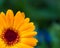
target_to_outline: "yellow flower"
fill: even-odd
[[[1,12],[0,15],[0,47],[3,48],[34,48],[34,45],[35,47],[38,41],[36,38],[33,37],[38,33],[35,31],[34,32],[35,28],[35,27],[32,21],[31,23],[29,18],[25,18],[25,14],[22,12],[18,11],[14,17],[14,15],[13,11],[9,9],[6,14],[6,16],[4,12]]]

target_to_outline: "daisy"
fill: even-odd
[[[33,37],[38,33],[35,31],[35,27],[33,22],[32,21],[31,23],[29,18],[25,18],[25,14],[22,12],[18,11],[14,17],[14,15],[13,11],[9,9],[6,14],[3,12],[0,13],[0,47],[3,48],[34,48],[34,45],[35,47],[38,41],[36,38]]]

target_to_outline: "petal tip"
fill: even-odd
[[[13,10],[9,9],[8,8],[7,13],[13,12]]]
[[[5,13],[3,12],[1,12],[0,15],[5,15]]]
[[[37,35],[37,32],[34,33]]]

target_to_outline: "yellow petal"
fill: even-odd
[[[34,48],[34,47],[21,43],[20,44],[20,48]]]
[[[4,28],[2,28],[4,27],[0,25],[0,35],[1,35]]]
[[[0,37],[0,46],[1,48],[5,48],[6,46]]]
[[[5,19],[5,15],[2,11],[1,13],[0,16],[0,26],[6,28],[7,26]]]
[[[25,23],[29,23],[30,19],[28,18],[26,18],[24,22]]]
[[[6,19],[7,25],[8,27],[12,27],[13,25],[14,15],[13,11],[9,9],[6,14]]]
[[[27,31],[25,30],[30,31],[31,31],[35,30],[35,26],[34,26],[33,22],[32,22],[25,24],[18,29],[21,31]]]
[[[33,31],[35,30],[35,26],[31,26],[33,27],[29,27],[28,29],[22,31],[28,31],[26,32]]]
[[[21,41],[19,42],[21,42],[28,45],[32,46],[36,46],[38,41],[37,39],[33,38],[21,38]]]
[[[25,17],[24,13],[22,13],[19,11],[18,11],[15,16],[14,20],[14,24],[13,28],[17,29],[22,23],[23,22]]]
[[[11,48],[11,46],[5,46],[5,48]]]
[[[21,25],[22,26],[29,23],[30,19],[28,18],[27,17]],[[19,28],[20,28],[20,27],[19,26]]]
[[[24,32],[22,33],[21,33],[20,37],[32,37],[36,35],[38,33],[36,32]]]
[[[19,48],[20,46],[20,44],[16,44],[12,46],[10,47],[12,48]]]
[[[0,14],[3,18],[6,22],[5,16],[5,13],[3,12],[0,13]]]
[[[20,42],[11,47],[12,48],[34,48],[31,46],[27,45]]]
[[[5,28],[1,27],[0,28],[0,36],[2,34],[2,30]]]

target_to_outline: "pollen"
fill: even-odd
[[[11,29],[9,29],[5,30],[5,32],[3,34],[3,38],[7,44],[7,45],[11,45],[18,42],[18,37],[19,39],[18,35],[19,34],[15,31]]]

